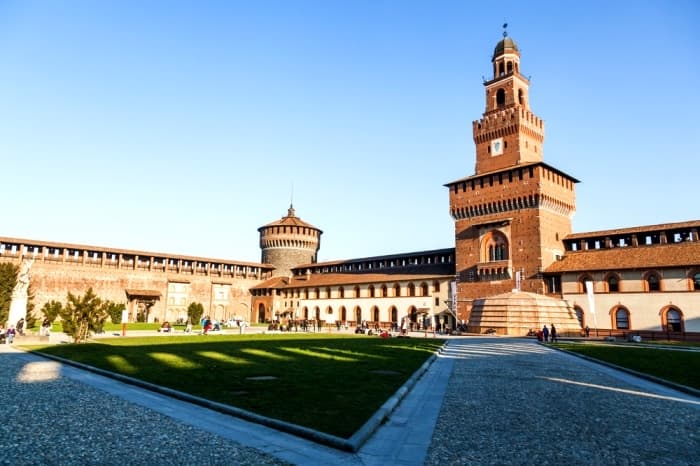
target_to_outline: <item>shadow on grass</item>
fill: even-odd
[[[252,335],[246,336],[170,337],[107,339],[87,344],[32,347],[36,351],[68,359],[269,417],[344,438],[352,436],[409,378],[444,343],[440,340],[426,339],[385,339],[368,337],[287,335]]]

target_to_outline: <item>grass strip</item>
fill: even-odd
[[[693,388],[700,390],[700,352],[658,348],[628,347],[609,345],[570,343],[561,343],[555,345],[563,349],[650,375]]]
[[[58,356],[247,410],[265,416],[289,422],[343,438],[351,437],[372,415],[442,344],[441,340],[401,338],[383,339],[363,336],[315,335],[227,335],[118,338],[106,338],[93,343],[46,346],[32,346],[31,349]]]

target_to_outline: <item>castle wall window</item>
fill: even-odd
[[[382,285],[381,290],[381,297],[384,298],[388,297],[388,290],[386,286],[387,285]]]
[[[416,296],[415,295],[415,286],[413,283],[409,283],[408,288],[408,295],[412,297]]]
[[[661,291],[661,282],[659,277],[655,272],[651,272],[646,275],[644,280],[645,284],[645,291],[650,292]]]
[[[617,276],[615,275],[609,275],[606,280],[608,291],[609,292],[619,292],[619,280]]]
[[[578,281],[578,292],[581,293],[586,293],[587,291],[586,286],[586,282],[590,282],[593,283],[593,280],[591,276],[586,274],[581,276]]]
[[[616,329],[630,329],[630,319],[629,312],[626,308],[622,307],[617,307],[614,312],[614,323]]]
[[[496,94],[496,101],[497,107],[503,107],[505,104],[505,93],[504,89],[498,89],[498,90]]]
[[[696,291],[700,291],[700,272],[693,274],[693,290]]]
[[[375,289],[373,285],[370,285],[368,289],[369,295],[369,297],[373,297],[372,298],[376,297],[375,294]]]
[[[508,241],[505,235],[499,231],[494,230],[484,235],[482,242],[482,262],[488,262],[508,260]]]
[[[670,307],[662,314],[662,328],[668,331],[674,332],[678,332],[683,331],[682,320],[682,314],[680,310],[674,307]]]

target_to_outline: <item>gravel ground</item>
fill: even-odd
[[[627,383],[624,378],[585,361],[546,347],[526,342],[494,342],[451,342],[455,364],[425,463],[431,465],[505,464],[570,465],[700,465],[700,404],[651,394],[642,388]]]
[[[2,409],[2,421],[0,425],[0,465],[232,465],[277,465],[285,463],[259,451],[180,423],[166,416],[128,402],[91,387],[61,376],[58,363],[38,360],[22,353],[0,352],[0,405]]]

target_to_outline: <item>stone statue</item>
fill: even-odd
[[[34,261],[33,258],[29,260],[23,260],[20,265],[16,283],[12,295],[13,298],[16,297],[18,298],[27,297],[28,289],[30,280],[30,276],[29,271]]]

